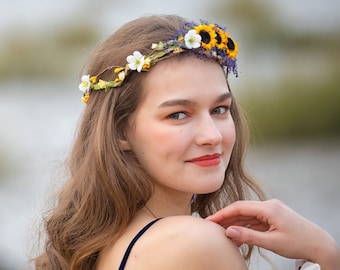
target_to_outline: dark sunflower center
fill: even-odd
[[[206,44],[207,44],[209,43],[211,39],[210,35],[207,31],[203,30],[202,29],[199,33],[202,39],[201,41]]]
[[[230,38],[228,38],[227,46],[229,50],[233,51],[235,49],[235,45],[232,39]]]
[[[216,37],[215,37],[217,44],[221,44],[222,40],[222,39],[219,33],[216,32]]]

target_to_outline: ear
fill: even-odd
[[[131,150],[131,146],[129,142],[127,141],[129,140],[124,139],[120,139],[119,141],[119,145],[121,150],[126,151]]]

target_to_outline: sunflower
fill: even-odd
[[[229,58],[234,59],[235,59],[238,52],[238,44],[235,42],[229,37],[228,36],[226,47],[227,45],[227,54]]]
[[[207,50],[211,50],[216,44],[216,37],[215,26],[212,24],[207,25],[205,24],[201,24],[194,27],[194,30],[195,28],[197,34],[198,34],[202,37],[201,44],[202,47]]]
[[[224,30],[216,26],[215,30],[216,34],[216,47],[221,50],[227,50],[227,46],[226,45],[228,41],[229,36],[227,32],[223,31]]]

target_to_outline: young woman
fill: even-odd
[[[262,201],[265,197],[260,187],[244,171],[243,164],[247,141],[247,132],[244,120],[227,82],[227,76],[231,73],[237,75],[236,58],[238,47],[223,27],[206,22],[191,23],[177,16],[151,16],[139,18],[124,25],[96,48],[90,58],[80,86],[86,106],[69,161],[69,175],[55,206],[46,217],[45,224],[47,235],[44,253],[35,259],[36,269],[95,269],[99,270],[122,269],[247,269],[246,262],[251,252],[251,246],[241,252],[231,239],[225,237],[224,228],[216,223],[203,219],[231,203],[256,197]],[[214,221],[221,222],[221,218],[215,216]]]

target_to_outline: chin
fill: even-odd
[[[212,193],[217,191],[222,187],[223,183],[223,181],[217,181],[214,183],[209,183],[209,185],[203,187],[203,185],[200,189],[200,192],[194,192],[197,194],[207,194]]]

